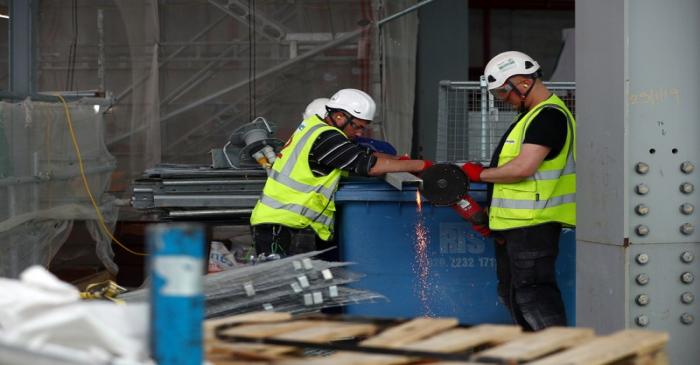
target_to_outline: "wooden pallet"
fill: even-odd
[[[204,322],[207,359],[215,365],[313,365],[317,364],[350,365],[391,365],[395,364],[472,365],[498,364],[507,365],[525,364],[530,365],[668,365],[664,348],[668,340],[667,333],[636,330],[625,330],[606,336],[595,336],[592,329],[555,327],[534,333],[524,333],[518,326],[500,325],[480,325],[467,328],[458,326],[457,320],[452,318],[418,318],[404,322],[363,320],[322,316],[310,316],[294,318],[284,313],[259,312]],[[308,348],[325,348],[324,356],[309,356]]]

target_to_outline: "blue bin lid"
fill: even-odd
[[[335,196],[336,203],[364,201],[405,202],[415,202],[417,187],[413,186],[406,187],[403,191],[398,190],[380,178],[374,177],[367,178],[359,177],[349,177],[341,180],[340,187]],[[470,195],[478,201],[484,201],[486,197],[486,184],[472,184],[470,187]],[[427,201],[424,196],[422,201]]]

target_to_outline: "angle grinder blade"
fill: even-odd
[[[433,205],[451,205],[457,202],[464,195],[468,192],[468,179],[460,167],[453,164],[435,164],[424,171],[421,175],[423,182],[423,187],[421,192]]]

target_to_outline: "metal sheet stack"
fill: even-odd
[[[143,178],[135,180],[133,184],[132,206],[140,210],[155,213],[165,219],[186,219],[248,217],[259,197],[267,177],[266,171],[260,168],[238,169],[215,169],[208,166],[162,164],[144,172]]]

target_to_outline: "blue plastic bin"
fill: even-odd
[[[458,318],[462,324],[497,323],[512,323],[507,310],[500,302],[497,295],[494,244],[491,239],[486,240],[472,230],[470,226],[449,207],[434,207],[424,201],[422,211],[417,212],[416,189],[398,191],[378,178],[346,181],[335,195],[338,209],[338,235],[341,260],[357,263],[353,270],[368,275],[357,283],[357,287],[376,291],[386,296],[390,301],[347,306],[347,314],[382,317],[449,316]],[[575,325],[575,236],[573,230],[564,230],[560,243],[560,253],[557,262],[557,278],[566,308],[569,325]],[[420,255],[416,243],[416,225],[420,222],[426,229],[426,255]],[[480,204],[486,199],[485,184],[472,186],[471,194]]]

